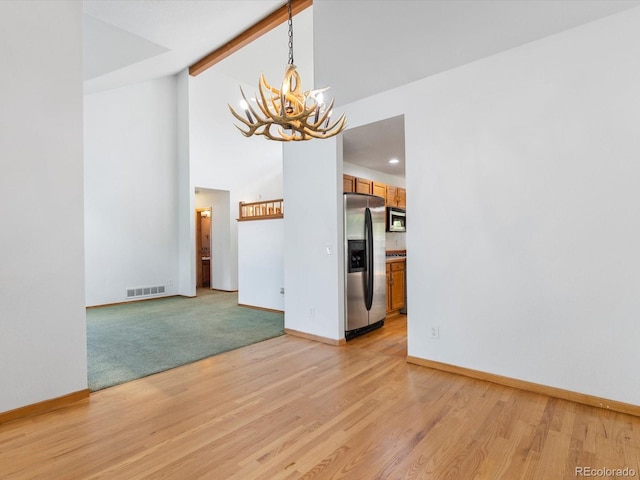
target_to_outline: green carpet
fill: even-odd
[[[237,306],[237,293],[222,292],[199,288],[197,298],[174,297],[87,309],[88,375],[89,390],[94,391],[166,370],[227,351],[284,334],[284,314]]]

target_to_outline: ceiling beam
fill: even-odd
[[[196,76],[205,71],[209,68],[240,49],[288,20],[288,3],[287,3],[259,21],[219,48],[209,54],[189,67],[189,75]],[[313,0],[292,0],[292,15],[294,16],[313,4]]]

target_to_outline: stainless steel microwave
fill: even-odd
[[[387,207],[386,224],[386,231],[391,232],[406,232],[406,210],[401,208],[395,207]]]

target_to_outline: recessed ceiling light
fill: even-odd
[[[396,164],[399,163],[399,159],[395,158],[393,158],[389,160],[388,163],[392,164]]]

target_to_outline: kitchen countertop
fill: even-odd
[[[404,262],[406,261],[406,257],[386,257],[386,263],[395,263]]]
[[[387,250],[386,253],[386,263],[393,263],[402,262],[406,261],[406,250]]]

